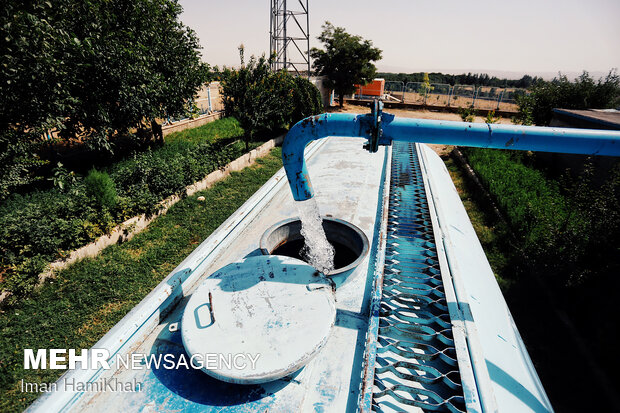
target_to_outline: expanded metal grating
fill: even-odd
[[[434,411],[465,412],[466,409],[449,314],[442,282],[430,215],[415,143],[393,142],[383,290],[381,302],[372,404],[372,410],[378,412],[423,410]]]

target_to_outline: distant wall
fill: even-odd
[[[167,136],[169,134],[174,132],[178,132],[186,129],[193,128],[197,127],[221,118],[223,113],[224,112],[218,112],[214,113],[201,115],[194,119],[186,119],[169,124],[162,127],[163,136]]]
[[[199,90],[194,102],[198,107],[201,111],[201,113],[206,113],[210,109],[211,113],[212,112],[222,111],[224,109],[223,105],[222,98],[220,91],[220,82],[212,82],[209,84],[204,86]]]
[[[573,154],[549,153],[541,153],[537,154],[538,158],[544,161],[547,167],[551,168],[555,173],[561,173],[569,169],[572,176],[578,176],[584,171],[584,167],[587,162],[591,162],[594,168],[594,173],[593,180],[595,184],[602,184],[608,176],[609,172],[620,159],[619,157],[599,156],[593,156]],[[601,124],[595,120],[585,117],[577,117],[555,112],[549,126],[556,127],[616,130],[620,130],[617,126]]]
[[[327,76],[313,76],[309,78],[310,82],[315,85],[321,94],[323,105],[327,108],[332,106],[334,99],[333,95],[334,95],[333,89],[328,88],[326,84],[327,82]]]

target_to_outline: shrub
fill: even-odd
[[[86,188],[87,194],[91,196],[96,201],[98,206],[111,210],[117,203],[117,195],[114,183],[108,174],[104,172],[100,172],[95,169],[92,169],[87,176],[84,181]]]
[[[576,109],[582,109],[595,108],[599,109],[616,107],[620,102],[620,78],[615,70],[611,70],[606,77],[595,82],[586,71],[572,82],[563,74],[549,82],[539,79],[533,86],[529,95],[515,95],[519,110],[516,121],[525,124],[548,125],[553,117],[553,108]]]
[[[528,261],[528,265],[551,282],[561,286],[579,285],[589,280],[600,279],[620,272],[620,264],[617,259],[618,246],[620,242],[620,166],[615,168],[601,187],[592,186],[593,169],[586,167],[586,172],[576,180],[566,175],[559,181],[547,178],[543,172],[530,165],[529,155],[523,152],[466,148],[469,162],[506,216]]]
[[[182,134],[176,136],[172,141],[157,149],[135,154],[130,158],[111,166],[105,171],[91,170],[85,178],[81,178],[60,165],[54,170],[54,187],[25,194],[13,194],[0,204],[0,290],[12,292],[13,297],[1,305],[9,305],[30,292],[38,281],[37,276],[44,270],[47,263],[66,256],[67,252],[78,248],[108,232],[117,224],[137,214],[156,212],[160,201],[173,194],[181,193],[185,187],[245,153],[241,142],[229,142],[243,132],[235,120],[225,119],[197,128],[208,136],[199,137],[196,130],[192,131],[190,139],[184,140]]]
[[[490,124],[498,123],[501,117],[495,115],[495,111],[493,110],[488,112],[485,121],[485,123]]]
[[[276,72],[271,71],[269,63],[264,56],[257,60],[253,55],[247,65],[237,70],[226,69],[221,73],[223,100],[227,115],[237,118],[241,126],[245,131],[244,140],[247,148],[256,135],[289,127],[301,119],[322,112],[322,107],[319,90],[304,78],[295,78],[284,70]]]
[[[576,246],[578,260],[567,281],[571,285],[579,285],[589,281],[604,284],[603,280],[607,280],[610,284],[618,282],[616,274],[620,274],[620,261],[618,257],[620,242],[620,163],[616,162],[615,166],[609,171],[605,180],[599,184],[594,184],[595,169],[589,161],[580,177],[574,178],[569,174],[565,174],[560,181],[566,196],[570,198],[573,206],[578,212],[578,216],[583,223],[582,227],[583,231],[575,235],[575,239],[569,241]]]
[[[3,165],[0,169],[0,201],[4,200],[14,188],[24,185],[30,184],[41,179],[34,172],[37,168],[47,162],[40,159],[36,152],[41,145],[37,142],[39,135],[33,132],[24,133],[8,128],[4,130],[0,130],[0,165]]]
[[[323,105],[320,93],[315,86],[304,78],[300,77],[296,77],[292,79],[294,84],[292,102],[293,110],[291,115],[290,124],[293,124],[307,117],[314,115],[323,111]]]
[[[459,114],[463,122],[470,122],[470,123],[474,122],[477,111],[472,107],[468,108],[465,108],[459,109]]]
[[[106,232],[113,224],[111,215],[93,206],[85,192],[84,184],[80,182],[75,190],[68,193],[62,192],[58,187],[45,191],[38,191],[24,195],[15,194],[8,198],[0,207],[0,270],[3,274],[1,289],[10,291],[17,296],[22,296],[30,291],[37,281],[37,276],[44,268],[46,263],[63,256],[65,252],[79,247]]]

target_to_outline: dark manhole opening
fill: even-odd
[[[329,217],[323,217],[323,226],[328,240],[335,248],[335,269],[328,275],[335,275],[343,273],[356,267],[364,258],[368,252],[369,246],[368,240],[364,233],[357,227],[345,221]],[[281,222],[268,229],[261,238],[260,246],[263,254],[287,256],[307,261],[301,252],[305,243],[301,233],[301,223],[299,219],[292,218]]]
[[[351,248],[341,243],[327,239],[334,248],[335,252],[334,259],[334,269],[340,269],[354,262],[359,256]],[[280,255],[300,259],[307,262],[306,257],[301,253],[305,244],[304,239],[296,239],[298,240],[286,241],[271,252],[271,255]]]

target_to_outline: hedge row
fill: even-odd
[[[283,129],[287,129],[302,119],[323,112],[323,107],[320,92],[311,82],[300,76],[296,77],[284,70],[272,71],[270,63],[264,56],[259,58],[251,57],[248,64],[238,69],[232,69],[225,68],[219,75],[221,83],[224,107],[227,115],[236,117],[245,131],[246,142],[251,142],[254,136]]]
[[[60,167],[56,169],[53,177],[54,187],[25,194],[13,194],[0,205],[0,289],[11,293],[11,297],[3,305],[14,303],[16,299],[30,292],[37,283],[37,277],[49,263],[109,232],[114,226],[135,215],[155,212],[160,201],[171,195],[180,193],[189,185],[240,156],[245,152],[244,144],[235,140],[244,133],[235,118],[226,118],[195,129],[190,132],[172,135],[162,147],[134,155],[101,171],[92,170],[86,177],[80,177]]]
[[[470,164],[480,177],[484,184],[497,201],[499,205],[517,232],[524,237],[527,246],[551,235],[553,231],[563,227],[571,217],[571,211],[557,184],[547,180],[543,173],[526,165],[519,160],[523,154],[500,150],[467,149],[466,153]]]
[[[548,177],[530,162],[526,153],[501,150],[475,149],[470,148],[465,151],[469,162],[506,216],[513,230],[519,238],[522,253],[527,257],[527,265],[552,283],[563,286],[578,285],[595,278],[606,277],[609,272],[620,270],[617,255],[620,242],[620,170],[613,171],[601,187],[591,184],[592,173],[586,169],[586,173],[576,180],[565,178],[557,180]]]

